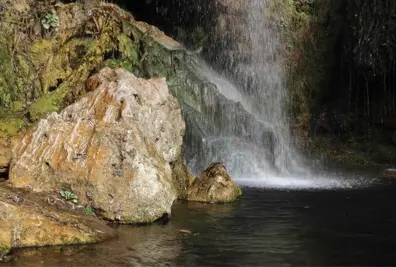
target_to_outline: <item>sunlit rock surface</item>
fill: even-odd
[[[114,231],[94,217],[78,213],[72,213],[65,210],[56,209],[38,197],[28,196],[24,196],[22,192],[18,192],[12,191],[0,186],[0,257],[8,252],[11,248],[32,247],[54,245],[76,244],[93,243],[98,242],[106,238],[114,236]]]
[[[241,190],[232,179],[228,173],[224,165],[217,163],[213,163],[202,173],[200,177],[196,179],[189,189],[188,192],[188,201],[211,202],[218,202],[223,203],[235,201],[241,194]]]
[[[178,197],[178,193],[188,186],[187,176],[183,177],[173,175],[172,166],[181,159],[182,146],[185,126],[178,103],[174,97],[169,94],[165,78],[160,78],[147,80],[138,78],[125,70],[105,68],[87,82],[89,90],[94,90],[74,104],[64,109],[60,114],[53,113],[43,120],[24,137],[21,143],[14,148],[14,156],[10,170],[10,183],[17,188],[29,188],[37,192],[59,191],[65,188],[75,193],[82,204],[91,206],[107,219],[125,223],[140,223],[154,221],[166,213],[170,213],[173,201]]]

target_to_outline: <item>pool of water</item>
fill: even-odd
[[[12,260],[4,265],[19,266],[249,266],[282,265],[288,266],[303,265],[328,265],[335,266],[358,265],[362,266],[375,265],[396,265],[396,222],[396,183],[380,180],[361,187],[354,188],[322,189],[309,189],[297,190],[249,187],[244,187],[244,195],[236,203],[224,205],[179,202],[174,205],[172,218],[169,223],[138,227],[130,226],[117,226],[119,238],[95,245],[41,248],[43,249],[26,249],[15,251]],[[192,234],[183,234],[179,229],[188,229]]]

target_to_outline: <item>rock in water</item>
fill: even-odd
[[[11,248],[32,247],[55,245],[75,244],[96,243],[106,238],[115,236],[114,230],[104,224],[99,220],[91,216],[77,213],[72,213],[69,211],[57,209],[47,204],[40,198],[31,194],[27,197],[23,196],[6,188],[0,187],[0,258],[8,252]]]
[[[196,179],[190,187],[188,191],[188,201],[211,202],[218,202],[222,203],[231,202],[235,201],[241,194],[241,190],[232,179],[228,173],[224,165],[217,163],[213,163],[202,173],[200,177]]]
[[[13,186],[19,188],[29,188],[37,192],[59,191],[67,189],[77,195],[80,203],[95,208],[104,218],[124,223],[140,223],[151,222],[171,212],[171,205],[177,197],[183,177],[177,181],[173,178],[171,163],[180,160],[185,126],[178,103],[173,96],[169,94],[165,78],[159,78],[147,80],[138,78],[124,69],[113,69],[105,68],[87,81],[88,90],[92,91],[79,101],[67,107],[59,114],[53,113],[38,123],[13,150],[14,156],[11,163],[9,179]]]
[[[391,178],[396,178],[396,169],[387,169],[383,171],[382,176],[382,177]]]

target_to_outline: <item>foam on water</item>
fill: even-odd
[[[326,190],[349,189],[361,188],[368,187],[377,181],[358,174],[354,174],[343,175],[342,173],[320,174],[312,175],[314,174],[304,175],[280,175],[268,173],[262,173],[254,176],[236,177],[235,179],[238,184],[242,186],[264,188],[270,189],[293,190],[308,190],[315,189]]]

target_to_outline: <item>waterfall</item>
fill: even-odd
[[[247,63],[240,65],[237,71],[238,75],[251,78],[241,85],[248,90],[246,95],[254,108],[254,111],[260,119],[268,123],[271,127],[277,139],[277,144],[275,154],[275,166],[282,172],[289,172],[291,167],[292,159],[298,156],[293,152],[290,141],[289,125],[285,111],[287,91],[284,83],[285,77],[284,61],[282,52],[283,48],[277,28],[268,19],[268,11],[271,1],[255,0],[250,0],[245,3],[247,12],[246,23],[247,38],[248,42],[247,49],[249,49],[250,53]]]
[[[215,58],[214,63],[222,74],[231,78],[235,84],[211,70],[206,67],[206,75],[211,82],[215,83],[220,92],[228,98],[241,103],[245,110],[250,113],[268,129],[274,134],[273,146],[265,149],[272,149],[273,157],[270,162],[276,169],[277,173],[288,174],[300,170],[297,161],[300,157],[294,150],[291,142],[288,119],[285,110],[287,91],[284,82],[286,80],[283,53],[283,46],[279,30],[269,18],[271,1],[262,0],[234,1],[217,0],[217,8],[220,12],[218,22],[214,30],[219,36],[218,41],[214,45],[220,45],[222,52]],[[253,140],[254,145],[261,142],[261,137],[257,136]],[[268,172],[268,164],[265,170],[256,170],[260,172]]]

